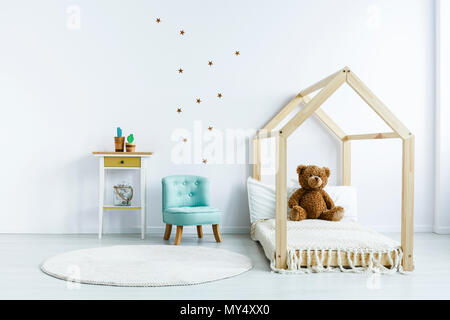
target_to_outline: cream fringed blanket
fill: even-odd
[[[287,247],[288,251],[287,264],[288,270],[280,270],[275,267],[275,219],[259,220],[252,224],[251,236],[253,240],[259,241],[263,247],[266,256],[271,262],[271,269],[277,272],[299,273],[337,271],[350,272],[374,272],[385,273],[402,272],[401,262],[402,258],[402,250],[398,242],[376,232],[367,229],[355,222],[349,221],[332,222],[320,220],[287,221]]]

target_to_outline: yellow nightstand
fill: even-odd
[[[99,157],[99,204],[98,202],[99,227],[98,236],[101,240],[103,231],[103,217],[105,210],[138,210],[141,214],[141,238],[145,240],[146,224],[146,177],[147,159],[154,153],[150,152],[93,152],[94,156]],[[140,200],[140,206],[115,206],[112,204],[105,204],[105,178],[107,170],[140,170],[140,189],[141,193]]]

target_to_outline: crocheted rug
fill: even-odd
[[[400,243],[383,235],[368,229],[353,221],[342,221],[336,222],[319,220],[287,221],[287,270],[275,268],[275,219],[259,220],[252,224],[252,239],[260,242],[263,247],[266,257],[270,260],[272,271],[286,273],[299,273],[336,271],[349,272],[371,272],[384,273],[403,272],[401,265],[402,255]],[[344,261],[350,265],[344,266]],[[385,267],[387,261],[389,267]]]
[[[251,269],[252,263],[248,257],[227,250],[197,246],[149,245],[131,245],[129,246],[116,246],[85,249],[64,253],[48,259],[41,266],[41,270],[48,275],[67,281],[90,284],[117,286],[147,287],[154,286],[172,286],[191,285],[223,279],[238,275]]]

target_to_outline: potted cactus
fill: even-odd
[[[115,152],[123,152],[124,150],[124,141],[125,137],[122,136],[122,129],[119,127],[117,127],[117,135],[118,136],[114,137],[115,143]]]
[[[126,152],[135,152],[135,148],[136,146],[134,142],[134,138],[133,134],[129,134],[127,138],[126,148]]]

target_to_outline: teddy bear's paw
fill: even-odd
[[[299,206],[295,206],[290,210],[290,214],[289,216],[290,220],[295,221],[300,221],[306,219],[307,215],[305,210],[301,207]]]
[[[338,208],[336,212],[334,214],[332,222],[333,221],[340,221],[344,216],[344,209],[341,207],[336,207]]]
[[[344,210],[342,207],[338,206],[335,207],[329,210],[324,211],[320,216],[319,219],[331,221],[339,221],[343,218],[344,214]]]

